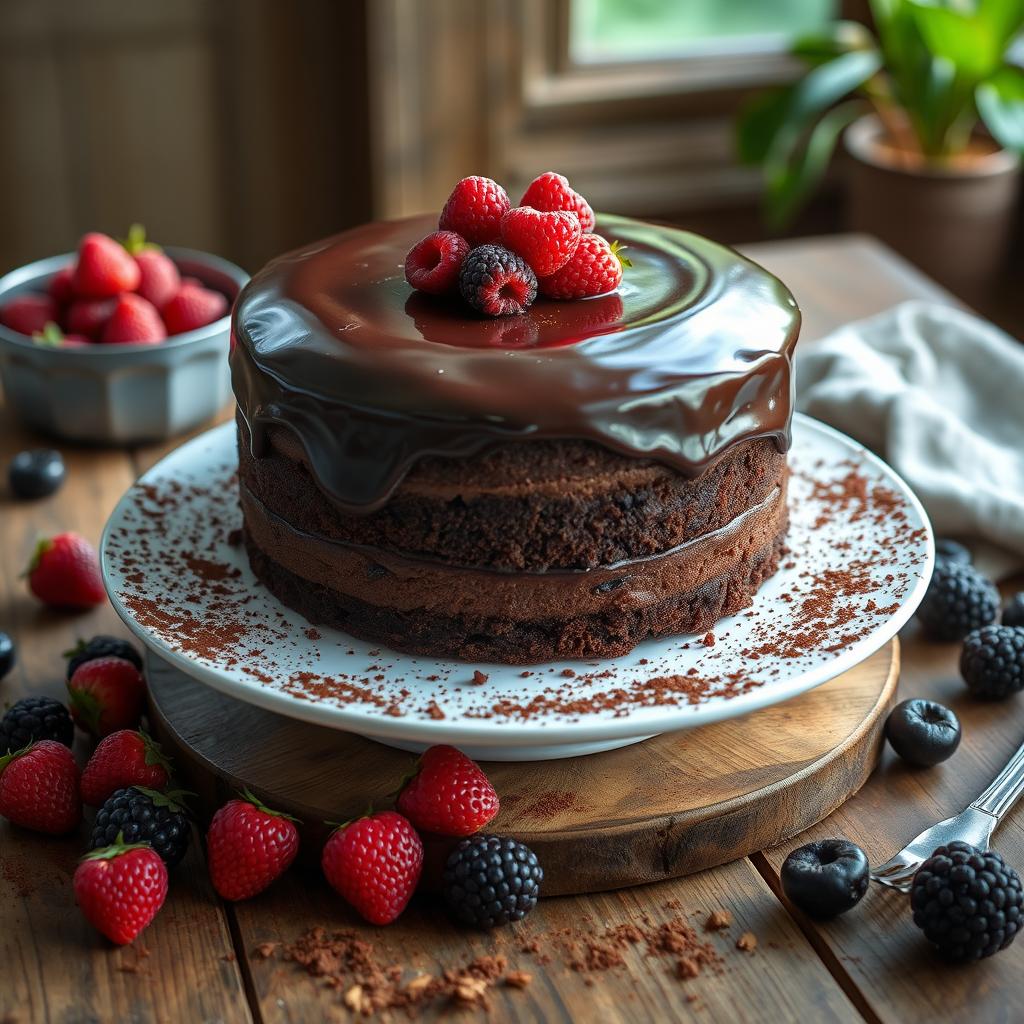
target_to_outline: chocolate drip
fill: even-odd
[[[427,455],[469,457],[502,442],[549,438],[592,440],[630,456],[655,459],[694,477],[732,444],[768,436],[787,450],[791,415],[791,356],[801,321],[794,299],[777,279],[731,250],[690,233],[616,217],[600,217],[597,231],[626,244],[633,264],[617,293],[575,303],[540,299],[524,316],[482,320],[459,303],[414,293],[404,280],[402,262],[409,247],[434,227],[433,219],[425,217],[367,225],[279,258],[254,277],[239,297],[234,316],[233,387],[257,455],[267,426],[290,428],[301,441],[318,484],[347,513],[370,513],[385,503],[416,460]]]

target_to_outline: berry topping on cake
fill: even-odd
[[[472,307],[485,315],[495,317],[523,313],[532,305],[537,295],[538,283],[535,273],[522,257],[499,245],[484,245],[472,250],[464,259],[459,278],[459,289],[464,300]]]
[[[463,179],[455,186],[440,215],[438,227],[442,230],[455,232],[460,235],[473,247],[497,240],[501,233],[501,221],[511,204],[505,190],[490,178],[479,176],[472,176]]]
[[[593,232],[595,225],[595,216],[593,210],[583,196],[571,188],[566,177],[553,171],[548,171],[535,178],[528,187],[521,200],[520,205],[542,211],[569,211],[577,215],[583,232]]]
[[[529,207],[519,207],[506,214],[502,222],[502,242],[509,249],[523,257],[540,279],[553,274],[564,266],[574,254],[580,242],[582,232],[576,214],[565,211],[554,211],[542,212]]]
[[[540,292],[547,297],[557,299],[577,299],[604,294],[613,291],[621,281],[624,267],[629,265],[628,260],[619,255],[621,249],[597,234],[583,234],[575,253],[558,272],[540,281]]]
[[[1024,920],[1024,895],[1019,875],[994,851],[983,852],[963,842],[953,842],[937,848],[921,865],[914,877],[911,892],[911,904],[914,922],[943,957],[955,962],[968,962],[993,955],[1012,943]]]
[[[463,262],[470,249],[469,243],[460,235],[453,231],[439,230],[425,237],[410,250],[405,259],[405,277],[409,284],[420,291],[439,295],[457,291],[459,274]]]

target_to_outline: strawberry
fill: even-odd
[[[617,243],[610,245],[602,236],[584,233],[575,254],[562,269],[550,276],[539,281],[539,290],[545,296],[556,299],[576,299],[609,293],[617,288],[622,279],[623,267],[630,265],[628,260],[620,255],[621,250]]]
[[[30,589],[34,595],[48,605],[61,608],[88,609],[100,604],[106,597],[101,577],[97,553],[89,542],[76,533],[68,532],[38,542],[26,572]]]
[[[402,913],[415,889],[422,871],[423,847],[420,838],[408,820],[398,813],[387,811],[368,816],[338,827],[329,838],[322,853],[322,867],[329,884],[370,923],[381,925],[390,923]]]
[[[98,743],[82,774],[80,789],[83,803],[99,808],[112,793],[119,789],[135,786],[144,787],[150,790],[164,790],[170,781],[170,763],[156,742],[142,730],[123,729],[109,734]]]
[[[85,731],[96,737],[104,737],[119,730],[135,728],[142,714],[146,690],[143,677],[131,662],[119,657],[110,656],[91,660],[78,667],[67,682],[70,710],[75,723]]]
[[[576,213],[579,219],[582,231],[586,233],[593,232],[595,225],[595,216],[593,210],[584,198],[570,187],[568,181],[563,175],[548,171],[535,178],[528,187],[520,202],[520,206],[528,206],[541,211],[551,211],[562,210]]]
[[[145,228],[139,224],[131,224],[124,246],[134,259],[140,270],[140,281],[136,291],[159,310],[176,294],[181,285],[181,278],[177,267],[158,245],[146,240]]]
[[[0,757],[0,814],[14,824],[47,834],[63,835],[75,830],[81,821],[82,809],[79,794],[79,771],[69,748],[53,740],[41,740],[19,751]]]
[[[107,344],[132,343],[154,343],[162,341],[168,336],[163,322],[156,308],[142,296],[131,293],[125,293],[120,296],[112,314],[104,328],[100,340]]]
[[[183,284],[176,294],[161,310],[168,333],[174,335],[194,330],[207,325],[226,315],[229,307],[226,298],[219,292],[194,284]]]
[[[64,306],[70,303],[74,297],[73,280],[75,268],[74,264],[69,264],[55,273],[48,285],[48,292],[52,299],[60,306]]]
[[[428,749],[418,761],[416,771],[404,785],[396,802],[397,810],[407,817],[417,829],[449,836],[463,837],[475,833],[494,818],[499,810],[499,799],[491,783],[478,765],[454,746],[438,745]]]
[[[49,295],[25,294],[12,299],[0,307],[0,324],[15,332],[29,336],[38,331],[42,331],[48,322],[56,322],[59,317],[59,310],[55,301]]]
[[[299,838],[293,818],[265,806],[249,792],[243,792],[243,798],[231,800],[217,811],[212,820],[207,835],[207,854],[211,882],[222,898],[233,901],[247,899],[264,890],[287,870],[298,852]]]
[[[509,197],[502,187],[488,177],[472,176],[463,179],[455,186],[446,203],[440,216],[438,226],[441,230],[452,231],[462,236],[472,247],[495,241],[500,237],[502,218],[510,207]]]
[[[459,273],[464,259],[470,250],[469,244],[455,232],[439,230],[425,237],[408,252],[405,259],[405,276],[408,283],[418,290],[433,294],[443,294],[457,291]]]
[[[77,262],[73,278],[73,286],[76,295],[83,298],[103,298],[115,296],[123,292],[135,290],[139,286],[140,271],[134,259],[122,245],[109,236],[99,233],[89,233],[84,236],[79,245]]]
[[[121,945],[131,943],[152,921],[165,902],[168,886],[168,875],[166,865],[148,844],[125,844],[120,838],[116,844],[86,853],[76,870],[73,881],[76,900],[88,921],[112,942]]]
[[[54,348],[67,348],[88,346],[92,344],[91,340],[86,336],[77,334],[65,334],[57,324],[49,321],[41,331],[33,332],[32,338],[35,343],[44,346]]]
[[[502,220],[501,231],[504,245],[524,258],[539,278],[551,275],[565,265],[575,252],[580,242],[581,232],[579,220],[575,213],[566,211],[541,212],[529,207],[519,207],[508,212]]]
[[[67,308],[64,319],[64,326],[67,332],[86,337],[94,341],[98,341],[117,304],[117,299],[79,299],[72,302]]]

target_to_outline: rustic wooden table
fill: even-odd
[[[224,906],[210,888],[198,842],[173,877],[169,902],[135,948],[114,949],[99,938],[74,908],[70,881],[84,836],[51,841],[0,824],[0,1022],[239,1021],[300,1022],[349,1019],[341,991],[260,948],[264,943],[289,943],[313,926],[350,930],[374,945],[379,962],[435,973],[482,955],[506,955],[510,970],[527,970],[534,980],[522,991],[498,985],[489,996],[494,1019],[633,1021],[639,1019],[818,1021],[1010,1021],[1024,1018],[1024,986],[1020,981],[1024,941],[983,964],[953,970],[932,957],[911,922],[905,897],[873,887],[859,908],[833,923],[816,924],[785,903],[779,894],[778,869],[793,843],[683,879],[642,888],[544,901],[523,924],[488,935],[455,930],[427,904],[412,907],[398,923],[384,930],[363,926],[315,875],[293,871],[264,895],[238,906]],[[980,705],[967,700],[956,671],[956,647],[924,644],[911,626],[904,634],[902,696],[927,695],[951,705],[962,718],[966,738],[953,760],[932,770],[913,770],[888,754],[858,796],[799,840],[844,834],[862,845],[872,861],[881,861],[927,824],[958,810],[979,792],[1023,738],[1022,704]],[[173,444],[122,451],[64,448],[70,477],[58,496],[38,503],[15,503],[0,494],[0,628],[15,635],[18,664],[0,686],[0,704],[30,693],[63,694],[61,653],[80,635],[123,630],[109,607],[71,617],[44,610],[29,596],[19,575],[37,536],[73,529],[96,541],[111,507],[132,480]],[[789,283],[805,311],[805,344],[842,322],[868,315],[910,296],[953,300],[870,239],[847,237],[752,246],[749,252]],[[673,959],[647,955],[643,942],[626,950],[623,963],[604,971],[574,971],[561,948],[573,938],[648,919],[655,924],[683,915],[723,956],[722,970],[678,981]],[[1013,865],[1024,867],[1024,814],[1018,811],[1002,828],[995,843]],[[0,466],[18,450],[37,442],[7,417],[0,422]],[[700,923],[710,910],[731,909],[735,922],[722,933],[704,934]],[[756,950],[738,951],[735,940],[746,931],[757,936]],[[436,1003],[425,1015],[450,1013],[453,1004]],[[534,939],[541,953],[523,952]]]

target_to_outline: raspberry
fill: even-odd
[[[565,265],[576,251],[582,236],[578,218],[575,213],[564,211],[541,212],[529,207],[521,207],[509,211],[502,221],[502,240],[506,247],[522,256],[540,278],[551,275]]]
[[[953,842],[937,848],[921,865],[914,877],[911,892],[911,904],[914,922],[943,956],[955,962],[968,962],[993,955],[1012,943],[1024,920],[1022,884],[1017,872],[1006,864],[1001,856],[993,851],[983,852],[963,842]]]
[[[953,642],[962,640],[970,631],[986,625],[995,619],[999,610],[999,595],[994,585],[969,564],[944,560],[938,563],[927,592],[918,610],[918,617],[927,635],[934,640]]]
[[[541,211],[568,211],[577,214],[583,232],[593,232],[595,225],[595,216],[593,210],[584,198],[570,187],[568,181],[563,175],[548,171],[535,178],[528,187],[520,202],[520,206],[528,206]]]
[[[601,236],[594,234],[583,234],[576,252],[558,272],[541,280],[539,289],[543,295],[555,299],[576,299],[604,294],[614,291],[622,280],[623,267],[630,264],[619,256],[617,246],[611,245]]]
[[[499,245],[483,245],[470,251],[464,260],[459,278],[460,293],[467,303],[485,315],[495,317],[523,313],[531,306],[537,295],[538,284],[536,274],[520,256]]]
[[[972,632],[965,639],[960,661],[960,671],[972,695],[979,698],[1001,700],[1024,689],[1024,628],[996,625],[990,625]]]
[[[511,205],[507,194],[503,188],[491,179],[479,176],[472,176],[463,179],[455,186],[444,207],[439,219],[438,228],[459,234],[473,247],[497,240],[501,232],[501,220]]]
[[[460,235],[452,231],[439,230],[427,236],[415,245],[408,253],[405,260],[405,278],[413,288],[432,294],[444,294],[457,291],[459,273],[464,259],[471,247]]]

